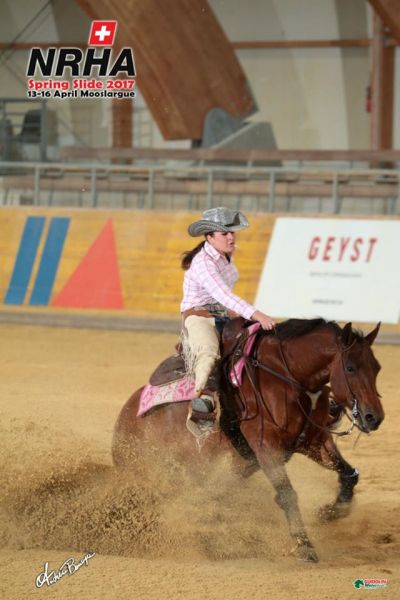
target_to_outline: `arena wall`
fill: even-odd
[[[0,290],[1,296],[0,313],[66,315],[115,317],[122,316],[144,319],[178,320],[183,275],[180,265],[180,255],[199,241],[188,236],[187,227],[198,215],[188,212],[139,211],[27,207],[5,207],[0,210]],[[251,303],[255,300],[273,228],[278,214],[249,213],[250,228],[239,233],[235,259],[241,277],[234,291]],[[287,289],[293,279],[289,273],[281,273]],[[396,268],[396,256],[389,258],[393,263],[393,274]],[[400,220],[394,217],[381,217],[386,220]],[[291,245],[294,240],[288,239],[286,244]]]
[[[0,272],[1,310],[64,311],[126,314],[138,317],[178,318],[182,284],[182,271],[179,264],[181,252],[193,247],[197,241],[187,235],[187,227],[194,219],[193,214],[182,212],[169,213],[156,211],[148,212],[36,208],[3,208],[0,212],[0,246],[2,258]],[[237,292],[250,301],[254,299],[263,262],[275,217],[266,215],[251,215],[251,229],[241,233],[236,261],[242,277],[237,286]]]

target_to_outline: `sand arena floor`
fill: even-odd
[[[400,598],[400,518],[399,514],[400,400],[400,346],[375,346],[375,353],[383,368],[378,380],[387,416],[380,430],[368,437],[363,434],[354,446],[357,434],[338,442],[345,457],[361,471],[352,516],[332,524],[320,525],[315,515],[319,506],[335,498],[337,477],[302,457],[294,457],[287,468],[298,495],[306,525],[321,559],[318,565],[303,564],[293,559],[285,519],[273,500],[271,484],[259,473],[243,483],[234,478],[225,459],[210,465],[206,482],[194,481],[176,465],[158,466],[156,448],[150,465],[144,460],[135,474],[118,475],[111,466],[110,448],[113,426],[119,410],[132,391],[145,382],[153,367],[172,351],[176,336],[169,334],[62,329],[1,324],[0,492],[0,597],[9,600],[41,597],[75,599],[233,599],[347,599],[373,592],[353,588],[355,578],[388,578],[388,587],[374,591],[374,597]],[[35,580],[48,561],[50,570],[58,570],[64,561],[72,556],[77,563],[87,550],[97,553],[80,570],[45,589],[36,589]]]

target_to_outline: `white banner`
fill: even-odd
[[[285,317],[312,318],[320,316],[329,319],[346,321],[398,323],[400,311],[400,221],[288,218],[277,218],[258,288],[255,304],[259,309],[275,317]]]

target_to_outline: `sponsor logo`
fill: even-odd
[[[135,98],[135,93],[134,89],[136,72],[132,47],[124,47],[114,56],[112,47],[116,37],[117,21],[92,21],[88,42],[89,47],[85,50],[75,47],[49,48],[45,51],[37,47],[31,48],[27,68],[27,98],[42,99],[56,98],[60,99],[75,98]]]
[[[72,265],[68,259],[63,262],[63,251],[70,229],[70,217],[53,217],[49,219],[43,216],[28,216],[19,241],[13,269],[3,301],[4,305],[54,306],[52,307],[109,309],[120,310],[124,308],[124,302],[120,278],[119,267],[112,220],[107,221],[83,254],[72,251]],[[70,247],[75,247],[74,236],[69,241]],[[56,283],[59,276],[62,285]]]
[[[357,579],[353,582],[353,586],[357,589],[373,589],[386,587],[388,584],[388,580],[386,579]]]

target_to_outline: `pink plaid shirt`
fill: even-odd
[[[232,292],[232,288],[238,277],[238,272],[232,260],[229,262],[225,256],[221,254],[206,241],[203,247],[193,259],[190,267],[185,273],[183,285],[183,299],[181,303],[181,312],[191,308],[217,302],[237,313],[249,320],[256,310],[254,306],[250,305]]]

